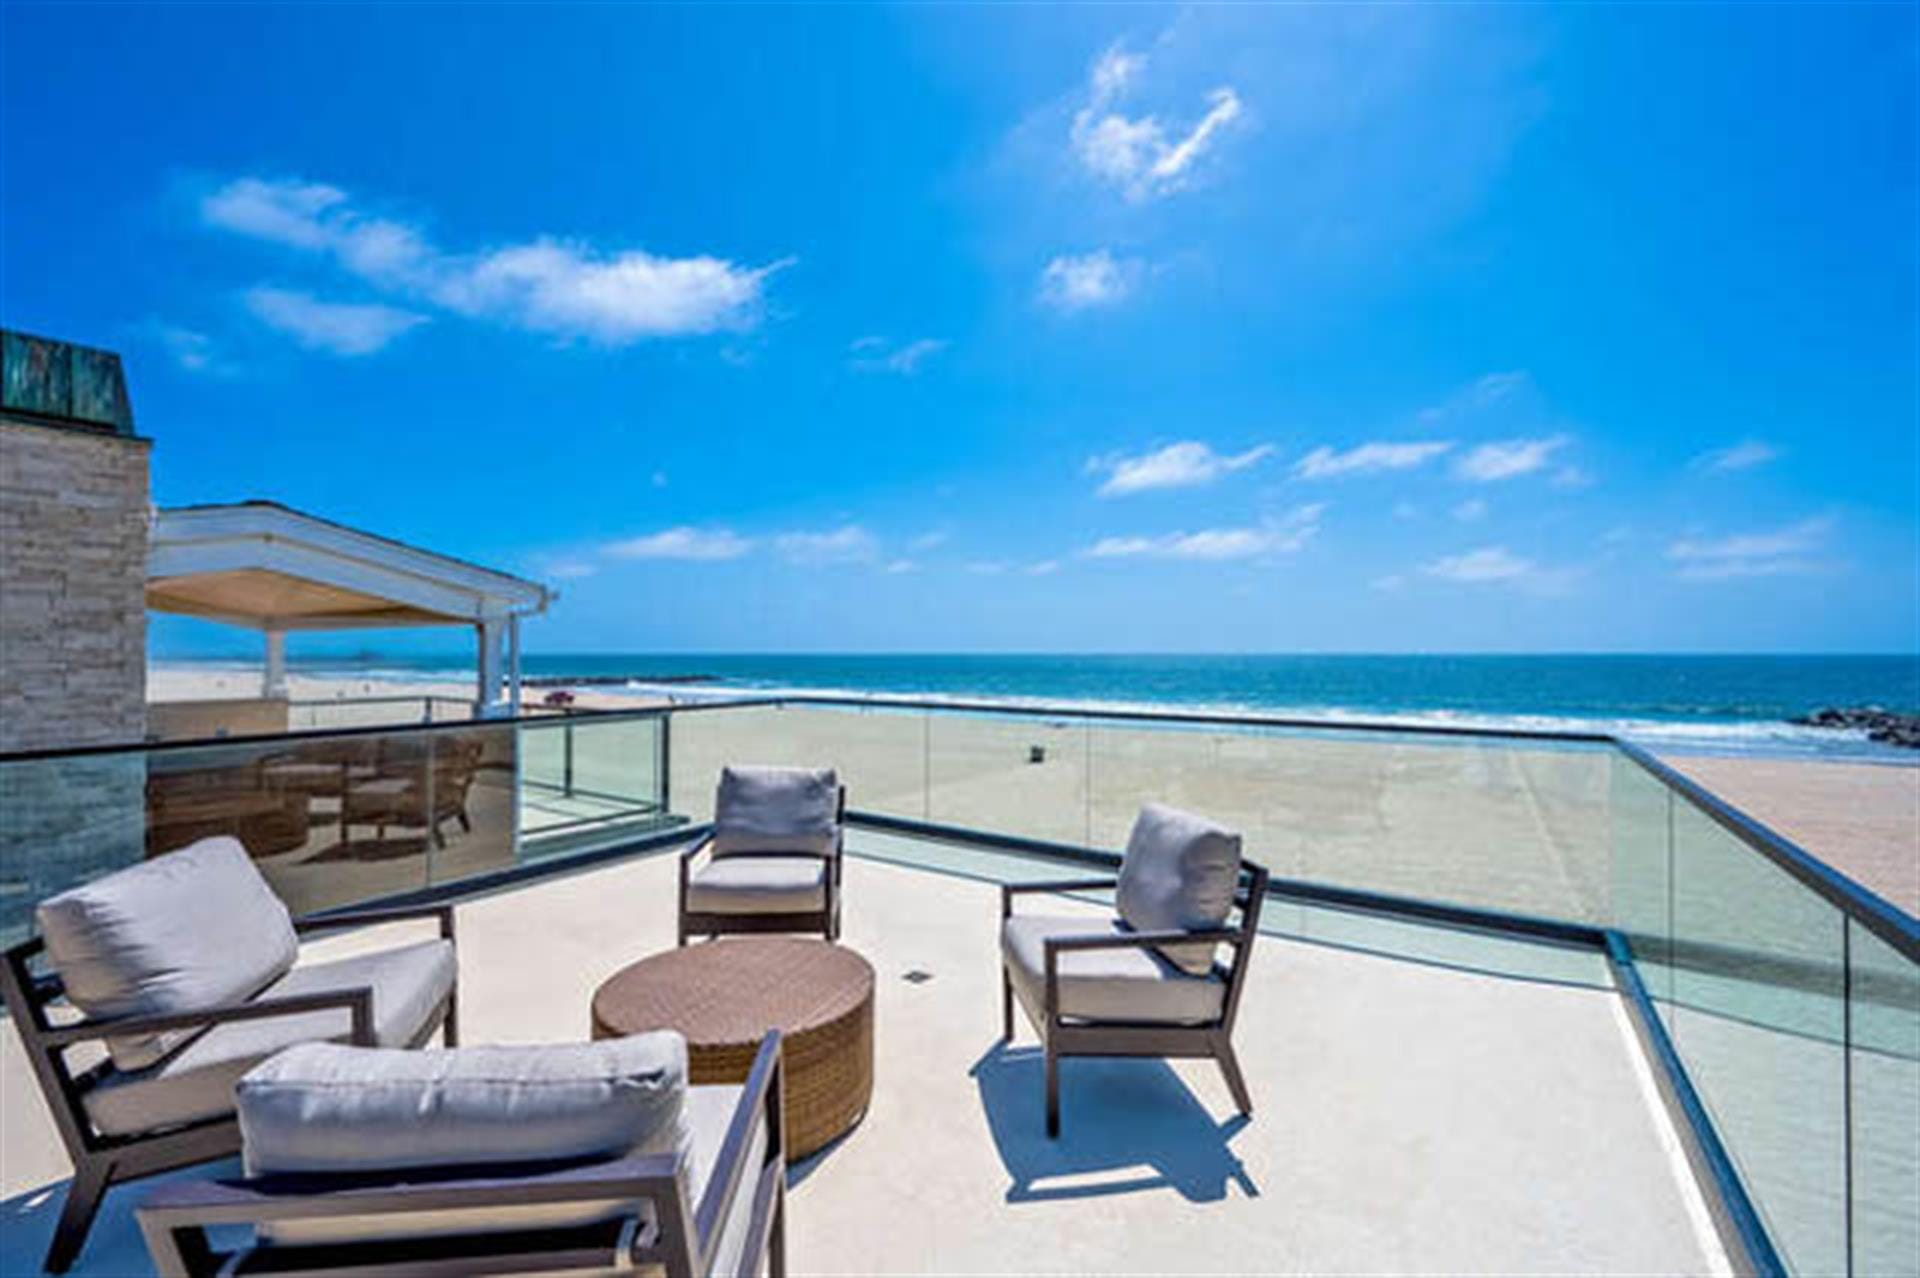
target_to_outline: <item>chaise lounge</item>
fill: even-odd
[[[0,986],[26,1054],[74,1166],[74,1176],[44,1266],[51,1273],[63,1273],[77,1257],[106,1190],[116,1184],[236,1153],[242,1145],[233,1102],[233,1086],[247,1071],[283,1048],[320,1039],[393,1047],[418,1047],[440,1030],[449,1045],[456,1040],[457,963],[451,906],[365,912],[295,922],[236,840],[216,837],[111,874],[42,902],[35,913],[40,937],[10,948],[0,963]],[[295,965],[302,934],[411,918],[437,919],[439,938],[328,962]],[[103,1043],[106,1058],[76,1071],[67,1055],[83,1045],[96,1054]],[[64,1001],[84,1015],[77,1021],[53,1014]]]
[[[1136,819],[1118,876],[1003,885],[1001,918],[1003,1037],[1012,1039],[1016,998],[1041,1039],[1045,1055],[1047,1134],[1059,1135],[1059,1061],[1069,1056],[1135,1056],[1214,1059],[1241,1113],[1251,1113],[1251,1102],[1232,1044],[1232,1033],[1268,880],[1267,869],[1241,860],[1241,837],[1203,818],[1163,805],[1149,804]],[[1013,908],[1016,895],[1115,889],[1115,917],[1020,915]],[[1221,945],[1232,951],[1230,964],[1217,961]]]

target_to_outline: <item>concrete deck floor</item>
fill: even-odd
[[[1056,1142],[1043,1137],[1040,1063],[1025,1027],[1010,1048],[998,1044],[995,878],[1052,876],[1057,867],[855,831],[847,874],[846,941],[876,967],[877,1079],[871,1111],[850,1136],[792,1172],[789,1260],[794,1273],[1724,1273],[1729,1271],[1622,1008],[1596,958],[1577,952],[1285,906],[1256,952],[1237,1037],[1257,1113],[1240,1120],[1211,1063],[1068,1061],[1063,1068],[1064,1133]],[[674,862],[654,855],[475,899],[458,910],[465,1041],[532,1042],[584,1038],[592,989],[624,963],[672,944]],[[66,1162],[10,1028],[0,1046],[0,1274],[33,1273],[60,1204]],[[116,1275],[147,1271],[131,1211],[144,1189],[114,1191],[77,1272]],[[315,944],[314,957],[396,939],[363,933]],[[1091,903],[1045,900],[1039,909],[1093,910]]]

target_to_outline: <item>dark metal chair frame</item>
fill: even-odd
[[[696,1205],[688,1200],[685,1153],[620,1158],[583,1164],[451,1169],[441,1177],[420,1172],[356,1177],[284,1176],[186,1182],[156,1188],[137,1211],[140,1224],[160,1278],[206,1278],[218,1273],[293,1272],[316,1277],[382,1274],[385,1278],[452,1278],[473,1274],[625,1271],[629,1265],[660,1264],[668,1278],[701,1278],[712,1273],[722,1229],[743,1186],[753,1195],[748,1238],[740,1273],[760,1273],[762,1259],[773,1278],[785,1276],[785,1155],[780,1035],[772,1031],[763,1038],[707,1185]],[[633,1213],[597,1224],[386,1241],[262,1245],[224,1253],[213,1246],[208,1230],[225,1226],[576,1202],[633,1205]],[[744,1165],[755,1122],[765,1123],[766,1151],[757,1169]]]
[[[33,961],[45,947],[37,937],[8,949],[0,959],[0,989],[28,1059],[75,1170],[43,1267],[48,1273],[64,1273],[78,1256],[106,1191],[113,1186],[177,1168],[231,1156],[242,1148],[237,1119],[230,1114],[134,1135],[104,1136],[95,1131],[83,1105],[83,1096],[112,1069],[106,1060],[76,1075],[68,1066],[65,1053],[79,1045],[123,1034],[188,1029],[344,1008],[351,1016],[350,1043],[371,1047],[375,1041],[371,986],[262,999],[162,1015],[93,1019],[55,1026],[46,1011],[65,992],[57,971],[34,972]],[[453,906],[434,905],[358,912],[294,921],[295,930],[302,935],[411,919],[436,918],[441,938],[454,941]],[[457,980],[409,1046],[420,1047],[442,1028],[447,1045],[457,1043]]]
[[[1073,1056],[1203,1058],[1215,1060],[1241,1114],[1250,1115],[1253,1107],[1232,1043],[1232,1034],[1269,879],[1267,868],[1243,861],[1234,901],[1241,915],[1237,926],[1212,929],[1135,931],[1102,935],[1047,938],[1044,944],[1044,988],[1042,1006],[1031,1006],[1024,994],[1019,1001],[1041,1039],[1045,1054],[1046,1124],[1048,1137],[1057,1137],[1060,1127],[1059,1060]],[[1060,1015],[1058,965],[1061,954],[1102,949],[1141,948],[1184,942],[1217,942],[1234,950],[1231,964],[1214,963],[1214,973],[1226,984],[1222,1012],[1218,1020],[1190,1025],[1144,1022],[1096,1021]],[[1012,917],[1015,895],[1115,889],[1118,878],[1106,877],[1002,885],[1001,921]],[[1013,1039],[1016,990],[1002,953],[1003,1039]]]
[[[830,943],[838,940],[840,933],[843,866],[845,861],[846,787],[838,789],[834,851],[823,859],[809,853],[767,853],[771,856],[791,856],[827,860],[824,905],[821,910],[778,913],[745,913],[689,911],[688,900],[693,862],[712,845],[711,832],[682,851],[679,860],[678,919],[678,945],[685,946],[691,937],[767,933],[821,933]]]

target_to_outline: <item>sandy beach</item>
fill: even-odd
[[[1600,922],[1642,895],[1649,869],[1641,848],[1664,836],[1647,811],[1658,787],[1604,750],[1461,741],[1117,728],[1069,720],[1005,719],[869,709],[718,709],[675,717],[672,808],[699,820],[710,803],[710,780],[725,761],[830,762],[840,769],[862,810],[1061,842],[1118,848],[1139,802],[1155,797],[1208,812],[1239,827],[1277,875],[1453,900],[1493,908]],[[1669,755],[1666,761],[1755,818],[1908,911],[1920,911],[1920,767],[1770,758]],[[295,728],[346,726],[414,713],[404,705],[300,705],[374,697],[437,697],[435,719],[458,717],[471,684],[293,676],[288,680]],[[153,701],[257,696],[259,675],[252,670],[159,667],[149,677]],[[1729,836],[1705,826],[1676,835],[1702,866]],[[581,687],[576,705],[631,709],[636,698]]]

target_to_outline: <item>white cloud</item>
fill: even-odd
[[[902,558],[893,560],[887,563],[883,571],[890,575],[900,575],[915,572],[919,565],[913,560]]]
[[[1488,503],[1478,498],[1464,501],[1453,507],[1450,513],[1455,520],[1462,522],[1476,522],[1485,518],[1489,511]]]
[[[1451,441],[1410,441],[1406,442],[1367,442],[1342,452],[1327,446],[1318,446],[1294,465],[1294,475],[1304,479],[1317,479],[1405,470],[1415,468],[1453,448]]]
[[[944,530],[933,530],[916,536],[908,542],[908,549],[917,552],[922,552],[937,548],[949,540],[950,534]]]
[[[906,376],[916,373],[924,362],[950,345],[948,341],[941,339],[923,338],[895,346],[884,338],[864,337],[850,344],[851,366],[858,371],[891,373]]]
[[[1233,87],[1218,87],[1207,94],[1207,112],[1181,135],[1153,115],[1130,117],[1113,108],[1139,80],[1148,63],[1145,55],[1129,54],[1116,45],[1098,58],[1090,74],[1087,103],[1074,114],[1070,135],[1074,153],[1088,173],[1121,189],[1129,199],[1140,200],[1181,190],[1221,132],[1242,116],[1245,108]]]
[[[1522,396],[1531,396],[1533,389],[1531,376],[1523,370],[1485,374],[1440,404],[1421,410],[1417,416],[1422,423],[1430,426],[1475,414]]]
[[[824,565],[873,562],[879,558],[880,548],[877,538],[865,528],[856,524],[848,524],[836,529],[821,531],[796,531],[781,534],[774,539],[775,549],[790,562],[807,565]]]
[[[1530,576],[1537,570],[1532,560],[1516,556],[1502,546],[1489,546],[1457,555],[1442,557],[1424,566],[1422,571],[1431,576],[1450,581],[1466,583],[1480,583],[1510,581]]]
[[[995,560],[970,561],[964,565],[965,571],[973,575],[996,576],[1004,572],[1008,566],[1005,562]]]
[[[1115,305],[1133,293],[1143,272],[1142,263],[1137,259],[1116,257],[1106,248],[1080,256],[1066,255],[1055,257],[1043,268],[1037,295],[1043,303],[1068,312]]]
[[[1199,441],[1182,441],[1143,455],[1130,457],[1114,454],[1090,459],[1086,467],[1089,472],[1106,474],[1107,478],[1098,489],[1098,496],[1112,497],[1159,489],[1191,487],[1210,483],[1225,475],[1254,465],[1274,452],[1272,445],[1260,445],[1237,454],[1225,455],[1217,453],[1206,443]]]
[[[344,356],[372,354],[407,332],[428,321],[424,315],[379,304],[349,304],[324,302],[305,292],[262,286],[249,290],[243,297],[248,310],[267,325],[292,337],[300,346]]]
[[[1456,472],[1461,478],[1478,482],[1491,482],[1509,479],[1541,470],[1551,462],[1554,454],[1570,441],[1564,434],[1540,438],[1503,440],[1479,445],[1460,458],[1456,465]]]
[[[1685,580],[1702,581],[1814,573],[1823,569],[1816,556],[1823,550],[1833,521],[1817,517],[1775,530],[1732,535],[1715,539],[1682,538],[1668,546],[1667,557],[1679,564],[1678,576]]]
[[[1281,518],[1264,521],[1259,526],[1207,529],[1194,532],[1178,532],[1157,536],[1104,537],[1082,553],[1089,558],[1142,558],[1203,561],[1226,561],[1299,551],[1316,535],[1325,506],[1324,502],[1298,507]]]
[[[1701,454],[1690,463],[1693,469],[1710,473],[1723,473],[1741,471],[1762,465],[1777,459],[1782,454],[1778,448],[1761,440],[1749,438],[1728,446]]]
[[[344,190],[323,184],[249,177],[235,180],[204,197],[199,208],[204,223],[225,231],[328,257],[346,274],[411,301],[560,338],[622,345],[643,339],[749,329],[760,321],[765,278],[788,262],[753,268],[710,256],[664,258],[638,250],[606,252],[582,243],[546,236],[477,253],[459,254],[440,249],[418,227],[361,212]]]
[[[235,371],[232,365],[220,357],[215,343],[209,335],[189,328],[154,321],[144,326],[145,332],[164,349],[177,366],[189,372],[224,376]]]
[[[541,571],[546,575],[557,579],[568,580],[583,579],[594,575],[597,571],[597,566],[583,559],[561,558],[547,561]]]
[[[204,197],[200,205],[202,218],[212,225],[255,238],[311,249],[327,248],[337,236],[322,219],[347,202],[346,192],[324,184],[241,178]]]
[[[604,553],[614,558],[651,560],[719,561],[739,558],[752,550],[752,541],[724,528],[706,529],[683,525],[656,533],[613,542],[602,548]]]
[[[1047,559],[1030,564],[1024,570],[1028,575],[1035,576],[1051,575],[1059,570],[1062,564],[1056,559]]]

